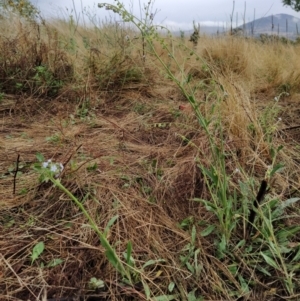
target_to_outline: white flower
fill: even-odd
[[[278,121],[282,121],[282,118],[280,117],[279,116]]]
[[[42,167],[45,168],[49,167],[47,166],[53,161],[50,159],[47,161],[42,163]]]
[[[240,173],[240,171],[237,167],[234,171],[234,173]]]
[[[279,98],[277,96],[276,98],[275,96],[274,101],[278,102]]]
[[[60,174],[63,171],[64,167],[62,163],[56,163],[51,161],[53,160],[49,159],[48,161],[42,163],[42,167],[45,168],[49,169],[53,174],[55,174],[56,179]]]
[[[54,173],[57,173],[58,169],[56,164],[52,164],[50,168],[50,171]]]

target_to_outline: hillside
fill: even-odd
[[[300,19],[296,17],[290,15],[284,14],[278,14],[271,16],[263,17],[251,22],[244,24],[246,25],[239,28],[245,28],[247,35],[251,35],[253,31],[255,35],[266,34],[278,34],[292,39],[296,38],[300,31]]]
[[[244,35],[249,36],[258,36],[261,34],[277,35],[286,37],[290,39],[295,39],[300,31],[300,18],[291,15],[285,14],[277,14],[264,17],[246,23],[237,27],[244,31]],[[212,35],[222,34],[230,30],[230,24],[228,23],[226,28],[222,27],[208,26],[201,26],[200,29],[201,34]],[[184,32],[188,36],[192,34],[194,30],[189,30]],[[181,34],[178,31],[176,34],[177,35]],[[234,23],[233,26],[235,28]]]

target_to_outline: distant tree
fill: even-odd
[[[298,12],[299,10],[300,12],[300,0],[282,0],[284,6],[291,6],[291,8]]]

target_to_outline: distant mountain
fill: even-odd
[[[290,39],[295,39],[300,33],[300,18],[295,17],[291,15],[285,14],[278,14],[260,18],[255,20],[244,24],[236,28],[235,31],[248,36],[258,36],[261,34],[272,34],[277,35],[284,36]],[[222,27],[206,26],[200,26],[200,34],[214,35],[219,34],[224,34],[225,32],[229,32],[230,24],[227,24],[227,28]],[[186,36],[188,36],[193,33],[193,30],[189,30],[184,32]],[[177,32],[176,31],[176,35],[181,33]]]
[[[285,14],[277,14],[261,18],[245,24],[239,27],[245,31],[246,35],[254,35],[256,36],[262,34],[278,34],[292,39],[297,37],[296,36],[300,34],[300,18],[295,17],[291,15]]]

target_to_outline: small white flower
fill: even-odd
[[[52,164],[50,168],[50,171],[54,173],[57,173],[58,169],[56,164]]]
[[[275,96],[274,101],[278,102],[279,98],[277,96],[276,98]]]
[[[42,163],[42,167],[45,168],[46,168],[50,165],[48,164],[51,164],[52,160],[50,159],[48,159],[48,161]]]
[[[239,168],[236,168],[233,173],[236,174],[236,173],[240,173],[240,172]]]
[[[279,116],[278,121],[282,121],[282,118],[280,117]]]
[[[42,165],[43,168],[47,168],[49,163],[47,162],[43,162]]]

